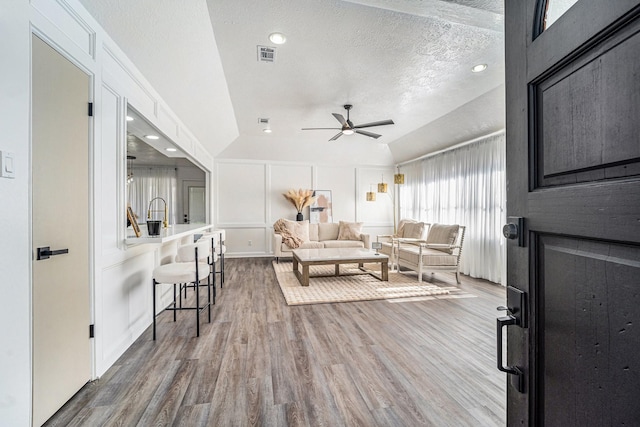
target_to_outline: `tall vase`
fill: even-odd
[[[296,217],[296,221],[303,221],[303,214],[300,212],[298,212]]]

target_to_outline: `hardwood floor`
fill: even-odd
[[[207,323],[205,312],[201,318],[201,336],[196,338],[193,312],[179,313],[175,324],[169,311],[158,316],[157,342],[152,341],[151,326],[100,379],[86,386],[47,422],[47,426],[131,426],[135,425],[220,426],[505,426],[505,377],[495,368],[495,330],[496,306],[505,303],[504,287],[462,276],[461,288],[476,298],[426,300],[394,303],[382,301],[294,306],[286,306],[269,258],[226,259],[226,282],[218,297],[212,313],[212,323]],[[436,275],[451,285],[456,277],[447,273]]]

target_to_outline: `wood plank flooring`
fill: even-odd
[[[477,298],[443,299],[393,303],[386,301],[287,306],[277,283],[270,258],[226,259],[226,281],[213,308],[211,323],[207,323],[206,313],[201,314],[201,336],[196,338],[193,312],[179,313],[175,324],[169,311],[158,316],[157,342],[152,341],[151,326],[100,379],[87,385],[47,422],[47,426],[455,426],[505,426],[505,377],[495,368],[495,330],[496,306],[505,303],[504,287],[462,276],[461,288]],[[443,273],[435,276],[434,283],[449,286],[455,282],[454,275]]]

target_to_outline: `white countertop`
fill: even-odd
[[[210,224],[171,224],[168,229],[162,228],[159,236],[148,236],[146,223],[140,224],[141,237],[136,237],[132,228],[127,228],[126,245],[153,243],[161,244],[167,242],[200,232],[214,227]]]

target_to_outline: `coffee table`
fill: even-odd
[[[369,274],[382,281],[388,281],[388,256],[383,254],[377,254],[371,250],[360,248],[324,248],[322,249],[295,249],[292,251],[293,257],[293,270],[302,286],[309,286],[309,266],[314,265],[335,265],[335,274],[331,276],[340,276],[340,264],[358,264],[362,273],[348,273],[344,275],[359,274]],[[364,263],[381,263],[381,274],[378,276],[375,272],[364,269]],[[298,265],[302,266],[302,273],[299,269]],[[326,277],[327,275],[314,276],[315,277]]]

